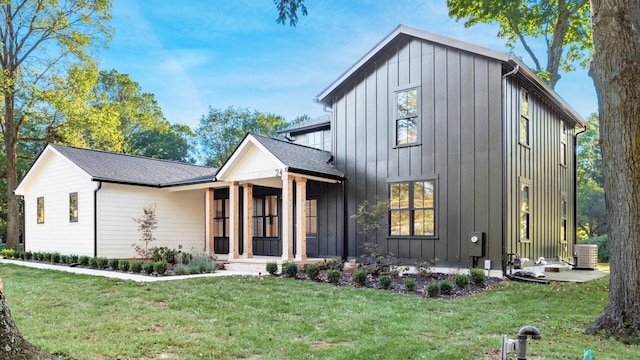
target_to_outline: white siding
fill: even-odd
[[[94,236],[93,231],[93,194],[96,184],[90,181],[89,176],[65,158],[50,152],[43,154],[43,158],[35,172],[25,187],[24,207],[25,217],[25,245],[27,251],[48,252],[59,252],[63,254],[93,255]],[[78,192],[78,222],[70,222],[69,213],[69,194],[73,192]],[[37,197],[44,197],[44,224],[37,224]]]
[[[104,183],[98,194],[98,256],[110,258],[135,258],[136,254],[132,244],[143,244],[140,240],[138,225],[133,219],[143,217],[143,208],[155,204],[158,221],[158,227],[154,233],[155,240],[149,245],[157,247],[165,246],[174,249],[181,245],[183,250],[189,252],[193,249],[203,251],[205,247],[205,198],[203,190],[171,192],[167,189],[161,189],[127,185],[112,184]]]

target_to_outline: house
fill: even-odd
[[[360,257],[363,243],[374,243],[407,263],[418,260],[439,259],[439,265],[454,267],[480,266],[503,271],[510,256],[572,260],[576,227],[575,155],[577,133],[587,126],[580,116],[519,60],[507,54],[403,25],[399,26],[317,96],[316,101],[331,113],[283,131],[286,141],[248,134],[219,170],[188,165],[183,177],[143,184],[125,181],[107,171],[101,178],[87,170],[76,176],[86,182],[86,206],[95,206],[96,225],[86,224],[85,239],[95,230],[95,245],[83,245],[101,256],[126,256],[114,248],[124,248],[138,237],[134,224],[124,221],[138,215],[145,203],[158,203],[161,224],[166,221],[178,234],[157,235],[165,244],[186,244],[181,228],[194,222],[192,244],[235,263],[260,256],[300,261],[313,257]],[[63,198],[74,192],[62,175],[72,173],[55,169],[53,165],[58,162],[84,169],[68,152],[96,153],[86,150],[49,145],[15,192],[25,198],[26,249],[76,250],[64,231],[75,224],[54,225],[38,224],[39,199],[45,197],[45,213],[51,203],[72,204]],[[364,201],[389,201],[389,212],[377,233],[361,234],[352,216]],[[103,204],[111,201],[112,211],[127,213],[117,221],[103,224]],[[148,194],[129,207],[126,192]],[[132,172],[153,167],[157,160],[145,160],[149,163],[128,168]],[[180,201],[193,201],[191,206],[179,207]],[[104,189],[116,188],[113,196]],[[69,221],[65,216],[52,221]]]

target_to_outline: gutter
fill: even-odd
[[[97,195],[98,191],[102,188],[102,183],[100,180],[97,187],[94,191],[94,207],[93,211],[94,215],[94,257],[97,257],[97,253],[98,233],[97,226],[98,222],[97,217],[97,207],[98,209],[97,202]]]

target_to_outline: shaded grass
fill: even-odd
[[[271,277],[223,277],[144,283],[33,269],[10,265],[0,265],[0,275],[4,282],[7,300],[21,332],[34,344],[69,359],[157,358],[166,353],[180,359],[214,358],[219,359],[254,358],[275,359],[290,358],[351,359],[356,358],[379,359],[499,359],[500,333],[515,338],[520,327],[532,324],[542,332],[542,341],[529,343],[528,356],[540,359],[581,358],[584,349],[592,349],[598,359],[637,359],[640,348],[602,337],[584,334],[583,328],[598,316],[606,303],[608,278],[584,284],[554,284],[547,286],[510,282],[505,282],[486,292],[457,300],[425,299],[378,290],[341,287],[313,282]]]

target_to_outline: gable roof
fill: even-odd
[[[165,187],[215,181],[216,168],[177,162],[123,154],[65,146],[50,143],[48,146],[67,158],[92,177],[92,180],[97,181],[156,187]]]
[[[582,127],[587,127],[586,122],[554,91],[521,61],[512,55],[474,44],[401,24],[397,27],[386,37],[375,46],[344,73],[340,76],[317,96],[315,101],[327,106],[331,106],[332,96],[344,84],[355,77],[360,71],[372,63],[379,54],[384,52],[399,39],[408,36],[443,45],[476,54],[502,62],[507,71],[513,70],[524,78],[545,97],[575,125]]]
[[[293,125],[279,131],[278,132],[279,134],[290,133],[294,134],[303,133],[330,127],[331,119],[331,114],[326,114],[321,116],[307,120],[299,124]]]

